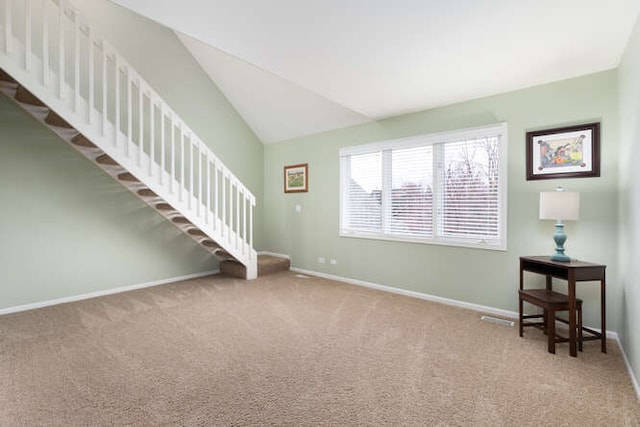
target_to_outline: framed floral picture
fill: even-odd
[[[287,166],[284,167],[284,189],[285,193],[304,192],[308,192],[308,163],[303,164],[299,164]]]
[[[590,123],[588,124],[528,132],[526,134],[526,179],[531,180],[565,178],[594,177],[600,177],[600,123]]]

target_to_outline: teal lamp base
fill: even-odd
[[[550,259],[553,261],[562,262],[570,262],[571,260],[571,258],[564,254],[558,253],[551,255]]]
[[[559,219],[555,226],[554,240],[556,244],[556,253],[550,256],[551,261],[564,262],[570,262],[571,258],[565,255],[564,243],[567,241],[567,237],[564,231],[564,225]]]

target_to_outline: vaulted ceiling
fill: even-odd
[[[533,1],[487,0],[111,0],[173,29],[196,59],[264,143],[271,143],[361,123],[615,68],[618,64],[640,10],[640,0],[539,0]]]

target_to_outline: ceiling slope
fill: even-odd
[[[349,126],[369,121],[370,119],[286,80],[236,58],[190,37],[177,33],[181,41],[234,106],[263,143],[270,143]]]
[[[190,47],[208,72],[258,134],[269,141],[340,127],[364,117],[378,119],[584,75],[617,67],[640,10],[639,0],[547,0],[525,1],[501,0],[462,0],[440,1],[409,0],[186,0],[111,0],[217,49],[209,53]],[[279,105],[271,105],[276,98]]]

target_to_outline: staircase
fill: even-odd
[[[109,43],[98,35],[66,0],[3,0],[0,16],[0,91],[23,108],[217,258],[241,267],[245,279],[258,277],[257,254],[253,246],[253,212],[256,202],[255,197],[148,84]]]

